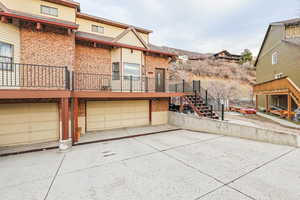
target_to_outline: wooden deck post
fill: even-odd
[[[180,99],[180,107],[179,111],[181,114],[184,110],[184,107],[183,96],[181,96]]]
[[[288,95],[288,119],[291,120],[292,118],[292,99],[290,93]]]
[[[69,99],[67,98],[61,98],[60,104],[61,104],[60,108],[61,112],[61,116],[62,132],[62,136],[61,140],[68,140],[69,138]]]
[[[73,123],[72,136],[72,140],[73,144],[77,142],[78,142],[78,134],[77,136],[78,132],[78,98],[73,98]]]
[[[265,98],[265,104],[267,114],[269,111],[270,113],[269,100],[269,95],[266,95]]]
[[[258,95],[255,95],[255,107],[258,112]]]

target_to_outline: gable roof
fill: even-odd
[[[136,50],[147,52],[161,54],[172,57],[175,56],[176,56],[176,54],[169,52],[165,50],[161,47],[156,46],[151,44],[147,45],[150,47],[148,49],[134,46],[120,43],[116,42],[112,42],[115,38],[98,35],[84,32],[77,31],[76,34],[76,39],[79,40],[88,41],[106,45],[111,46],[123,48],[135,49]]]
[[[148,34],[148,33],[152,33],[154,31],[146,29],[130,25],[122,23],[107,19],[100,17],[94,16],[80,12],[77,12],[77,17],[93,21],[100,23],[101,23],[114,26],[121,28],[125,28],[126,29],[130,27],[134,27],[137,31]]]
[[[260,48],[259,53],[255,61],[254,66],[256,67],[258,63],[258,61],[260,57],[261,53],[266,41],[268,36],[271,29],[271,26],[273,25],[269,25],[266,33],[263,40],[262,44]]]
[[[149,48],[147,44],[141,37],[137,32],[134,27],[130,27],[125,30],[114,39],[113,42],[117,42],[126,35],[130,32],[132,31],[134,34],[147,50]]]
[[[264,39],[260,48],[260,50],[256,60],[254,64],[254,66],[257,66],[261,53],[266,41],[272,26],[277,26],[275,25],[283,26],[287,26],[300,24],[300,18],[295,18],[293,19],[285,20],[277,22],[274,22],[269,25],[266,33],[264,37]],[[295,44],[299,42],[295,41],[290,41],[290,39],[285,39],[287,40],[281,40],[287,42],[287,43],[291,43]]]
[[[4,4],[0,2],[0,11],[3,12],[7,12],[7,10],[8,10]]]
[[[63,5],[68,7],[75,8],[79,11],[80,11],[80,3],[76,2],[72,0],[43,0],[41,1],[45,1],[57,4]]]
[[[300,24],[300,18],[292,18],[294,19],[282,20],[284,21],[274,22],[270,24],[272,25],[289,25]]]

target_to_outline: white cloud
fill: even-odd
[[[300,7],[298,0],[289,0],[289,5],[281,0],[184,0],[113,0],[102,0],[98,1],[92,0],[76,0],[81,3],[82,9],[85,12],[115,20],[154,30],[154,32],[151,36],[151,42],[161,45],[165,45],[202,52],[215,52],[223,49],[227,49],[236,53],[240,53],[243,49],[248,48],[256,54],[260,47],[268,23],[279,20],[283,18],[289,18],[298,5],[299,9]]]

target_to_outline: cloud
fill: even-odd
[[[226,49],[235,53],[240,53],[243,49],[248,48],[257,54],[266,30],[268,23],[292,17],[296,15],[297,7],[300,8],[299,0],[289,0],[288,5],[285,1],[279,0],[184,0],[113,0],[101,0],[97,1],[93,0],[77,0],[81,5],[83,11],[88,13],[118,21],[131,24],[153,30],[155,31],[151,36],[150,41],[159,45],[163,45],[202,52],[214,52]]]

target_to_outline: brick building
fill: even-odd
[[[150,30],[82,13],[79,4],[70,0],[28,0],[25,7],[23,0],[0,0],[0,114],[0,147],[55,141],[71,141],[76,142],[79,134],[84,135],[92,131],[137,126],[166,124],[169,98],[183,95],[184,87],[176,84],[182,84],[182,80],[169,80],[168,66],[175,55],[159,47],[149,43]]]

